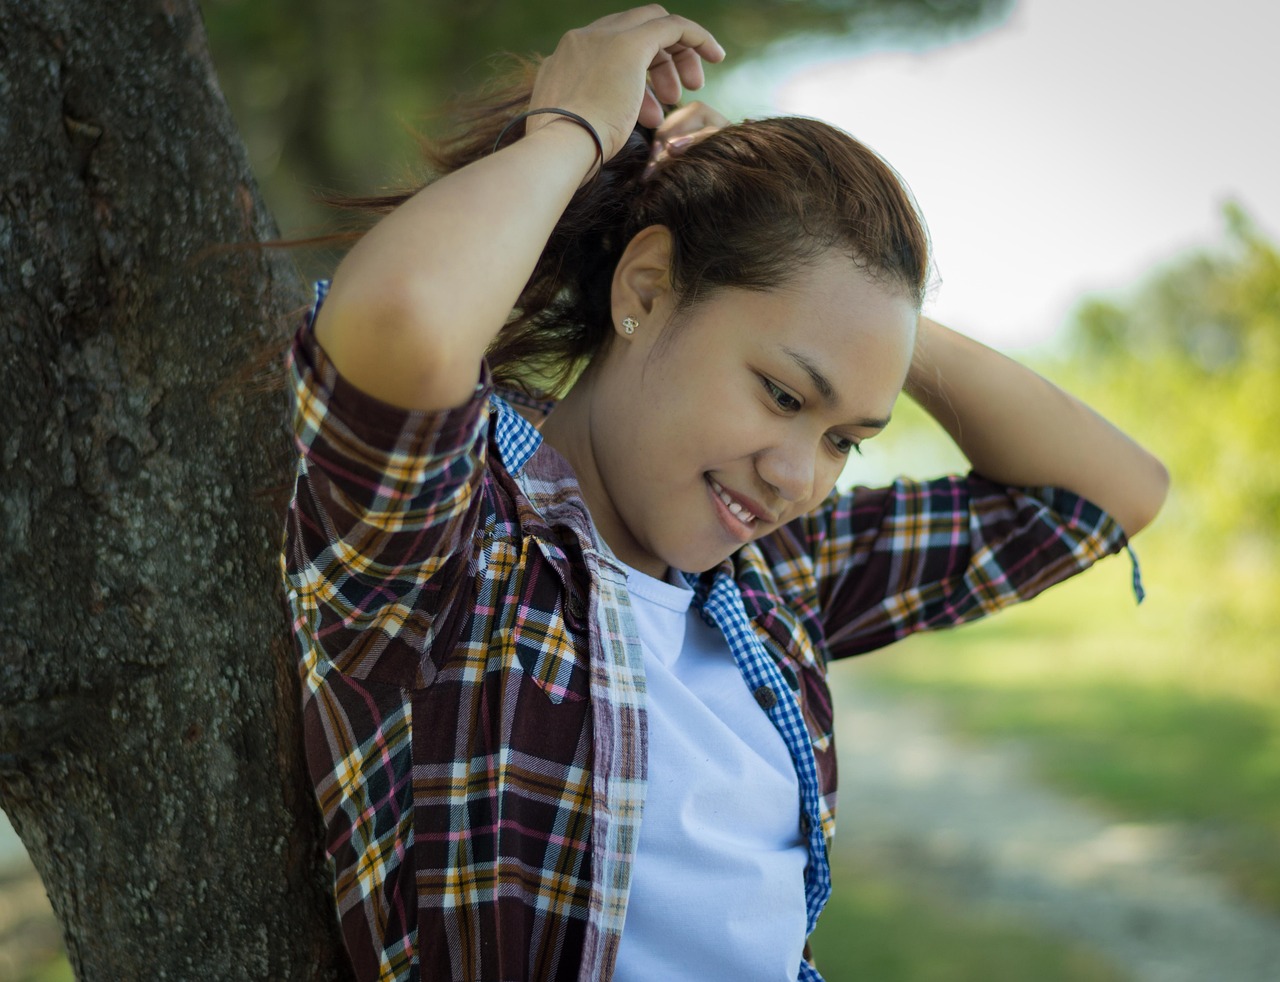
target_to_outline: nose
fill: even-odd
[[[814,451],[794,443],[788,444],[784,443],[759,453],[756,458],[756,469],[759,476],[777,496],[792,504],[808,500],[814,491],[817,479],[817,459]]]

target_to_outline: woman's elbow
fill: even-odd
[[[1170,472],[1155,455],[1144,454],[1144,459],[1129,477],[1122,507],[1114,510],[1113,514],[1128,538],[1132,538],[1153,522],[1166,500],[1171,482]]]

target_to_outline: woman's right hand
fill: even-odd
[[[561,117],[542,114],[526,117],[526,133],[534,136],[477,159],[428,185],[380,221],[350,250],[335,273],[329,294],[315,321],[316,338],[344,379],[377,399],[408,409],[434,411],[460,406],[473,398],[484,350],[509,316],[564,211],[590,168],[597,150],[574,125],[539,133]],[[702,60],[720,61],[725,53],[706,30],[655,5],[608,16],[567,34],[538,71],[529,108],[559,108],[580,114],[596,128],[607,161],[625,144],[637,121],[656,128],[663,122],[661,103],[676,103],[683,87],[696,88],[703,84]]]
[[[697,23],[670,13],[656,3],[613,14],[565,34],[553,54],[544,60],[537,74],[530,104],[531,109],[556,107],[573,111],[591,122],[601,139],[605,162],[622,148],[637,123],[656,129],[663,121],[662,103],[678,103],[683,88],[696,89],[704,84],[702,61],[720,62],[726,54],[714,37]],[[543,113],[526,119],[526,134],[553,123],[558,117]]]

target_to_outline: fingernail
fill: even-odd
[[[684,148],[693,142],[693,137],[691,136],[683,136],[672,139],[667,143],[667,150],[679,150]]]

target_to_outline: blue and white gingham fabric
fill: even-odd
[[[319,310],[326,297],[330,287],[330,281],[326,279],[315,281],[313,288],[314,295],[310,316],[313,319],[315,314]]]
[[[705,598],[699,595],[700,583],[695,577],[685,573],[686,580],[695,591],[695,605],[700,603],[703,616],[714,622],[724,634],[745,682],[753,693],[767,687],[773,694],[772,706],[764,710],[783,738],[792,758],[799,781],[801,804],[806,823],[809,858],[805,873],[805,888],[807,912],[807,933],[812,933],[831,892],[831,873],[822,829],[820,792],[815,757],[796,694],[753,631],[738,588],[728,569],[722,566]],[[821,982],[821,977],[807,962],[801,962],[799,982]]]
[[[520,472],[541,443],[541,437],[537,429],[517,413],[513,407],[503,398],[495,394],[490,396],[490,404],[498,411],[495,423],[497,442],[501,450],[502,461],[510,473],[514,475]]]

